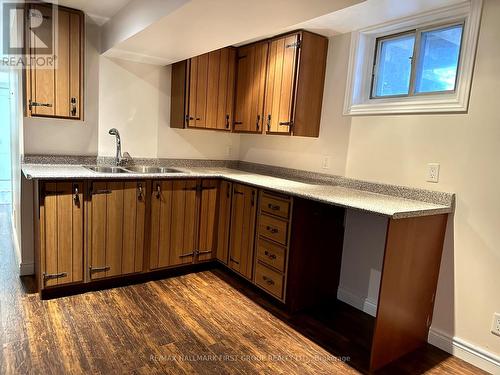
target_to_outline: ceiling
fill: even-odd
[[[101,25],[108,21],[112,17],[122,8],[131,1],[129,0],[56,0],[52,2],[60,5],[82,10],[83,11],[98,24]]]

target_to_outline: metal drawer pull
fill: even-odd
[[[229,120],[230,116],[228,115],[226,115],[226,123],[225,125],[226,129],[229,129],[230,125]]]
[[[161,195],[161,186],[162,185],[158,184],[156,186],[156,198],[159,199],[160,199]]]
[[[235,262],[233,263],[239,264],[239,261],[235,260],[234,258],[230,257],[230,261]]]
[[[259,125],[261,117],[260,115],[257,115],[256,125],[256,129],[258,130],[260,129]]]
[[[90,269],[90,273],[101,272],[102,272],[110,270],[111,267],[110,266],[98,267],[94,267],[90,266],[89,269]]]
[[[265,282],[269,285],[273,285],[275,284],[274,280],[273,280],[270,278],[266,276],[264,276],[262,277]]]
[[[244,123],[241,121],[234,121],[233,124],[236,125],[241,125]]]
[[[274,260],[275,258],[276,260],[276,255],[271,253],[266,250],[265,250],[264,254],[270,259]]]
[[[50,108],[54,106],[50,103],[46,103],[36,102],[30,100],[29,105],[29,109],[32,110],[32,107],[46,107]]]
[[[191,256],[195,255],[194,254],[194,252],[190,252],[192,253],[188,253],[179,255],[180,258]]]
[[[71,116],[76,116],[77,114],[77,104],[76,106],[77,101],[75,97],[72,97],[70,101],[71,107]]]
[[[112,192],[112,190],[106,189],[102,189],[100,190],[96,190],[92,192],[92,195],[103,194],[111,194]]]
[[[274,233],[272,234],[278,233],[279,230],[276,228],[274,228],[270,226],[266,226],[266,230],[267,230],[272,233]]]
[[[274,205],[270,203],[268,204],[268,208],[275,211],[279,211],[280,210],[280,206],[278,205]]]
[[[60,272],[62,273],[50,274],[43,273],[43,280],[45,281],[49,280],[54,279],[65,277],[67,276],[67,272]]]
[[[267,120],[267,130],[270,131],[271,129],[271,114],[269,114]]]
[[[287,122],[279,122],[279,125],[284,126],[291,126],[293,125],[293,121],[289,121]]]

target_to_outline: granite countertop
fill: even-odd
[[[451,198],[449,202],[431,202],[417,199],[381,193],[379,188],[377,192],[369,191],[370,183],[365,184],[369,187],[357,188],[321,182],[302,182],[291,179],[274,177],[267,175],[235,169],[222,167],[173,167],[181,173],[153,174],[131,173],[118,173],[120,174],[94,172],[81,165],[41,164],[32,164],[28,163],[22,165],[22,170],[26,179],[52,180],[57,179],[153,179],[178,178],[221,178],[299,197],[343,207],[355,209],[377,214],[396,219],[448,213],[453,212],[454,195],[449,194]],[[428,191],[421,190],[426,193],[433,193]],[[443,193],[435,192],[442,195]]]

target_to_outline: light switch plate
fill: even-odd
[[[324,156],[322,162],[322,168],[325,169],[329,169],[330,167],[330,157],[328,156]]]
[[[438,163],[430,163],[428,164],[427,173],[427,182],[431,182],[435,183],[439,182],[439,178],[440,164]]]

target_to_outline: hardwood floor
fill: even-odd
[[[213,374],[354,374],[365,371],[351,367],[349,362],[339,361],[327,345],[319,346],[309,329],[303,332],[313,340],[295,330],[308,325],[296,320],[278,319],[271,304],[258,304],[239,291],[238,282],[229,284],[224,273],[219,270],[202,272],[134,285],[48,300],[40,300],[38,294],[32,292],[32,278],[19,278],[11,240],[9,214],[6,206],[0,206],[0,308],[2,349],[0,356],[0,374],[167,374],[188,373]],[[435,348],[429,346],[383,370],[383,374],[473,374],[482,372],[472,366]]]

